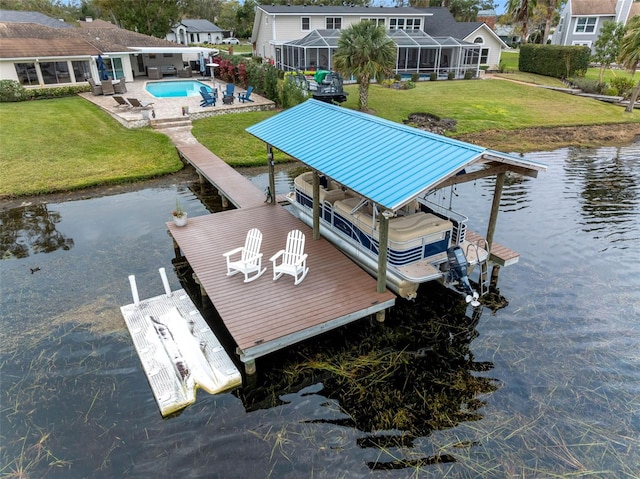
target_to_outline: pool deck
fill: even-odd
[[[90,91],[79,95],[95,104],[108,113],[127,128],[140,128],[148,126],[159,128],[173,124],[177,126],[178,121],[187,123],[192,120],[225,114],[261,110],[270,110],[275,108],[274,102],[258,95],[254,91],[251,95],[252,102],[241,103],[237,98],[239,93],[243,93],[247,90],[236,85],[235,90],[235,100],[233,104],[226,105],[221,102],[222,93],[226,87],[226,83],[215,78],[212,82],[210,77],[194,76],[190,78],[166,77],[161,80],[149,80],[145,77],[126,83],[127,92],[122,94],[94,96]],[[157,98],[146,91],[146,84],[152,82],[180,81],[197,80],[213,88],[217,88],[219,100],[214,107],[201,107],[200,103],[202,99],[200,95],[190,97],[172,98]],[[114,100],[113,96],[121,96],[125,98],[135,98],[142,102],[154,102],[151,107],[144,110],[132,108],[122,107]],[[189,115],[183,115],[183,107],[188,107]],[[154,119],[152,115],[152,110],[156,114]]]

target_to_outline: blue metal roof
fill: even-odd
[[[249,133],[323,174],[329,177],[389,210],[396,210],[413,199],[436,187],[438,183],[472,164],[485,153],[490,154],[493,161],[504,159],[506,163],[530,169],[541,170],[547,167],[513,156],[489,150],[482,147],[438,135],[356,111],[310,99],[246,129]]]

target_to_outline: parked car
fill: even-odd
[[[222,44],[236,45],[240,43],[240,42],[237,38],[233,37],[230,37],[222,39]]]

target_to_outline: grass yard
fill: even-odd
[[[128,130],[93,104],[79,97],[14,103],[0,103],[0,120],[2,124],[0,140],[0,197],[46,193],[84,188],[100,184],[119,183],[143,179],[177,171],[183,167],[174,146],[166,135],[149,130]]]
[[[559,126],[592,125],[610,123],[640,122],[640,112],[625,113],[623,108],[606,103],[545,89],[502,80],[491,80],[419,82],[414,90],[395,90],[372,84],[370,90],[369,106],[379,116],[401,123],[410,113],[421,112],[434,114],[442,118],[452,118],[458,121],[456,135],[495,129],[512,130],[540,126],[554,127]],[[346,88],[349,93],[348,101],[344,105],[354,109],[357,104],[357,85],[350,85]]]
[[[501,63],[505,72],[497,75],[503,77],[535,84],[553,86],[566,86],[558,79],[519,71],[518,67],[519,59],[519,51],[504,51],[501,55]],[[637,82],[639,79],[637,75],[632,75],[630,71],[626,70],[614,69],[609,68],[605,70],[603,80],[606,83],[612,79],[618,77],[633,79]],[[584,77],[593,80],[599,80],[599,68],[589,68]]]

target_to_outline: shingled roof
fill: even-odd
[[[463,39],[475,31],[483,25],[483,22],[457,22],[448,9],[443,7],[431,7],[423,10],[433,15],[425,17],[424,24],[424,31],[430,35],[436,37],[451,37]]]
[[[88,26],[81,28],[54,28],[35,23],[3,22],[0,26],[0,58],[47,57],[79,55],[92,55],[121,52],[132,52],[137,51],[132,47],[176,47],[175,43],[120,28],[116,26],[109,28],[100,25],[96,28]]]
[[[73,26],[62,21],[53,18],[38,12],[28,11],[0,10],[0,22],[23,23],[30,23],[39,24],[55,28],[73,28]]]
[[[616,15],[616,0],[573,0],[572,5],[572,14],[575,16],[602,15]]]

